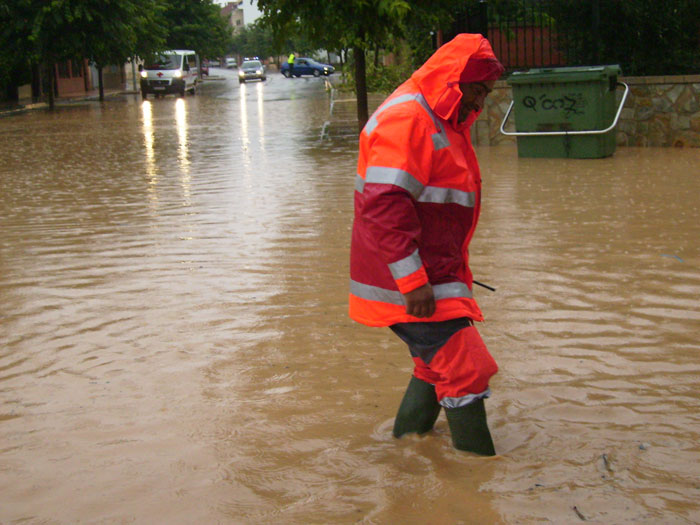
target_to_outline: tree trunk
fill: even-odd
[[[19,102],[19,89],[17,84],[15,80],[10,80],[6,86],[6,96],[7,100],[17,103]],[[15,70],[12,75],[10,75],[11,79],[17,78],[19,72]]]
[[[368,104],[366,78],[366,69],[365,52],[363,48],[357,46],[353,48],[355,67],[355,83],[357,102],[357,111],[359,132],[361,132],[368,120]]]
[[[32,73],[32,81],[31,85],[32,91],[32,102],[34,103],[38,102],[40,98],[42,93],[41,84],[42,83],[41,76],[41,69],[38,63],[32,63],[31,67]]]
[[[53,110],[55,106],[55,95],[56,83],[55,64],[51,59],[48,64],[48,80],[49,86],[48,93],[49,99],[48,101],[50,110]]]
[[[80,64],[81,64],[81,72],[83,76],[84,89],[86,92],[90,90],[89,79],[88,77],[89,65],[85,63],[85,60],[82,60]]]
[[[104,96],[103,75],[103,68],[101,65],[97,65],[98,76],[99,92],[99,99],[101,102],[104,101]]]

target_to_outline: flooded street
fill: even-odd
[[[475,278],[498,290],[474,289],[486,319],[479,330],[500,366],[486,407],[498,457],[482,458],[453,450],[443,413],[432,433],[395,440],[391,435],[393,418],[413,368],[407,348],[390,331],[356,325],[347,318],[348,258],[358,142],[320,135],[329,115],[329,96],[321,78],[286,79],[271,71],[267,81],[239,85],[234,72],[218,70],[223,79],[207,81],[194,96],[142,100],[133,96],[0,118],[0,523],[340,523],[413,524],[568,523],[691,524],[700,522],[700,149],[620,149],[608,159],[518,159],[515,145],[477,149],[484,178],[483,210],[470,255]]]

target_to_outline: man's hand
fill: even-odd
[[[428,283],[405,294],[403,294],[406,302],[406,313],[415,317],[422,318],[431,317],[435,311],[435,301],[432,286]]]

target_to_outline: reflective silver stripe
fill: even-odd
[[[398,291],[389,290],[369,285],[364,284],[351,280],[350,291],[353,295],[363,299],[399,305],[405,305],[403,295]]]
[[[406,190],[410,193],[417,199],[421,193],[424,187],[414,176],[407,172],[396,168],[392,168],[375,166],[367,167],[366,174],[365,183],[393,184]]]
[[[447,298],[457,298],[462,297],[469,298],[473,298],[472,292],[465,283],[459,282],[455,282],[449,283],[433,285],[433,291],[436,300]]]
[[[418,101],[428,114],[439,131],[431,136],[433,141],[434,147],[437,150],[447,147],[449,147],[450,143],[447,137],[443,124],[434,113],[422,94],[418,94]]]
[[[407,190],[420,202],[436,203],[440,204],[453,203],[466,207],[475,207],[475,192],[466,192],[456,189],[431,186],[424,186],[408,173],[399,169],[380,167],[371,167],[367,169],[367,180],[362,179],[360,175],[356,176],[355,188],[357,192],[363,193],[365,183],[375,183],[392,184]]]
[[[378,123],[377,116],[387,109],[395,105],[416,100],[422,94],[405,94],[390,100],[382,104],[375,112],[369,120],[364,129],[367,136],[369,136],[374,130]]]
[[[445,397],[439,402],[443,407],[448,408],[456,408],[460,407],[465,406],[479,399],[487,398],[491,395],[490,389],[487,389],[481,393],[477,394],[468,394],[464,396],[458,397]]]
[[[439,131],[431,135],[435,151],[449,146],[450,143],[447,137],[443,124],[436,116],[421,93],[407,94],[399,96],[386,102],[378,108],[368,121],[364,129],[367,136],[371,135],[378,124],[377,118],[379,114],[393,106],[399,104],[412,101],[418,102],[428,114],[436,127]]]
[[[391,272],[395,280],[405,277],[419,270],[422,266],[422,262],[417,248],[412,254],[405,258],[388,265]]]
[[[403,296],[399,291],[390,290],[361,283],[351,280],[350,291],[353,295],[363,299],[401,305],[405,304]],[[436,300],[448,298],[457,298],[461,297],[468,298],[472,298],[472,294],[466,284],[459,282],[436,285],[433,286],[433,290]]]
[[[441,123],[438,123],[442,132],[433,134],[431,136],[435,150],[439,150],[450,146],[450,143],[444,130]]]
[[[430,186],[426,186],[418,199],[419,202],[442,203],[440,204],[453,203],[466,207],[474,207],[475,203],[475,192],[466,192],[459,190],[449,188],[445,188]]]

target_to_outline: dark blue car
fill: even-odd
[[[294,62],[293,73],[294,76],[299,77],[303,75],[311,75],[318,77],[323,75],[326,76],[332,74],[335,70],[332,65],[320,63],[310,58],[296,58]],[[290,78],[291,74],[289,68],[289,64],[285,62],[281,66],[280,71],[285,77]]]

